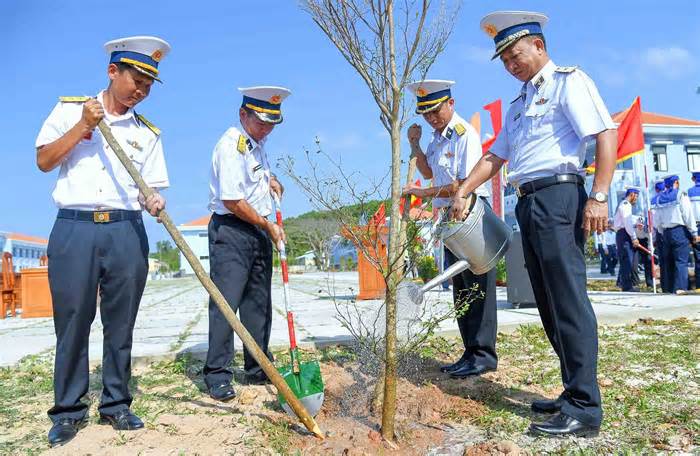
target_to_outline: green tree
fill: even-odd
[[[161,272],[178,271],[180,268],[180,254],[178,249],[173,246],[169,240],[164,240],[156,242],[156,252],[150,254],[150,257],[156,259],[161,262]]]

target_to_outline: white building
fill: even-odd
[[[209,258],[208,235],[208,225],[211,215],[207,215],[197,219],[178,226],[178,228],[182,234],[185,240],[201,263],[206,272],[209,273],[210,265]],[[180,251],[180,265],[182,273],[186,275],[192,275],[194,272],[184,255]]]
[[[48,241],[42,238],[16,233],[4,232],[0,232],[0,252],[8,252],[12,254],[12,258],[14,270],[18,273],[21,269],[39,267],[41,258],[46,255]]]

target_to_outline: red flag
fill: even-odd
[[[385,225],[386,221],[386,217],[385,204],[381,203],[374,215],[372,217],[371,224],[377,226],[381,226]]]
[[[486,153],[488,151],[495,141],[502,128],[502,107],[501,100],[499,99],[484,106],[483,109],[489,111],[493,128],[494,136],[482,144],[482,153]]]
[[[638,96],[629,108],[624,112],[622,120],[617,129],[618,134],[617,153],[616,163],[622,162],[634,156],[644,152],[645,148],[642,124],[642,114],[640,97]],[[590,173],[595,172],[595,161],[586,170]]]
[[[412,208],[417,207],[422,205],[422,199],[418,197],[411,195],[411,199],[410,208]],[[420,178],[415,181],[415,184],[418,188],[422,186]]]

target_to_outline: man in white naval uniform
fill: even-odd
[[[453,198],[452,209],[453,217],[463,219],[466,208],[464,196],[494,176],[508,160],[508,181],[515,187],[518,198],[516,217],[521,230],[525,260],[540,316],[548,338],[559,358],[564,392],[555,400],[533,402],[532,407],[537,412],[558,413],[544,422],[530,424],[530,432],[552,436],[570,435],[593,436],[598,434],[602,417],[601,401],[597,380],[597,361],[598,343],[596,318],[586,292],[586,267],[583,248],[586,238],[591,231],[603,232],[608,216],[607,194],[615,165],[617,136],[614,124],[593,82],[584,72],[575,67],[558,67],[549,58],[542,29],[547,20],[544,14],[517,11],[492,13],[482,19],[481,28],[494,40],[496,51],[494,58],[499,57],[507,71],[523,84],[517,98],[512,102],[505,119],[505,126],[488,153],[479,161]],[[591,195],[585,192],[583,163],[586,141],[596,139],[596,171]]]
[[[80,400],[87,393],[89,384],[88,351],[90,328],[96,314],[98,290],[100,298],[100,314],[104,329],[102,370],[103,389],[99,407],[100,423],[111,424],[116,430],[131,430],[143,428],[143,422],[129,410],[132,399],[129,389],[133,329],[148,271],[148,242],[141,215],[142,207],[155,216],[165,205],[165,199],[157,192],[145,201],[135,183],[96,127],[103,118],[148,185],[157,191],[169,185],[159,130],[141,115],[135,112],[134,107],[148,96],[154,80],[159,80],[159,61],[171,50],[168,43],[156,37],[131,37],[110,41],[104,45],[110,57],[108,68],[109,86],[95,97],[62,97],[42,126],[36,141],[38,166],[44,173],[61,166],[53,197],[59,210],[48,244],[48,270],[57,340],[54,376],[54,405],[48,413],[53,423],[48,438],[51,446],[64,445],[86,424],[88,405]]]
[[[267,218],[272,212],[271,190],[281,196],[283,189],[270,170],[269,158],[265,149],[266,139],[276,125],[282,122],[281,103],[291,93],[286,88],[264,86],[241,89],[243,100],[239,110],[240,128],[231,127],[221,137],[213,152],[209,186],[210,192],[209,210],[213,213],[208,228],[210,260],[210,276],[235,312],[239,312],[240,320],[263,351],[272,359],[269,347],[272,318],[271,283],[272,273],[272,247],[285,237],[283,230]],[[209,309],[209,344],[204,371],[205,382],[212,398],[226,402],[236,396],[231,384],[233,373],[230,366],[234,356],[234,332],[216,304],[210,298]],[[267,378],[255,359],[244,348],[244,367],[249,381],[255,383],[266,382]]]
[[[458,186],[482,156],[481,143],[477,131],[454,110],[455,101],[451,94],[452,81],[438,80],[424,80],[407,86],[417,97],[417,112],[434,130],[425,154],[420,147],[421,129],[416,123],[409,128],[408,137],[413,154],[417,159],[417,168],[425,178],[433,180],[430,188],[410,186],[404,190],[404,195],[413,195],[423,198],[432,198],[433,209],[445,209]],[[488,273],[477,275],[467,270],[453,277],[453,299],[457,314],[457,321],[464,348],[463,352],[457,361],[440,369],[456,378],[476,376],[496,369],[498,360],[495,347],[497,331],[496,270],[492,269]],[[488,204],[489,192],[485,184],[478,187],[474,193]],[[458,260],[448,249],[444,248],[448,267]]]

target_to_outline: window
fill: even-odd
[[[665,145],[652,145],[651,148],[653,156],[653,163],[655,171],[668,171],[667,154]]]
[[[688,170],[692,172],[696,171],[700,171],[700,146],[686,146],[686,150],[688,163]]]

